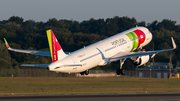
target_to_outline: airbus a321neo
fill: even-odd
[[[176,49],[176,45],[173,38],[171,37],[173,48],[171,49],[152,51],[142,51],[142,47],[146,46],[152,39],[152,35],[150,31],[147,28],[143,27],[136,27],[120,33],[93,44],[85,47],[73,52],[69,53],[64,52],[61,46],[55,36],[52,30],[47,30],[47,36],[49,44],[50,51],[42,51],[28,50],[14,49],[9,46],[5,38],[4,38],[6,46],[7,46],[8,50],[14,51],[16,52],[27,53],[39,56],[51,56],[52,60],[52,63],[48,64],[23,64],[20,66],[41,67],[47,67],[49,71],[52,71],[66,73],[79,73],[82,75],[88,75],[89,73],[89,69],[90,69],[96,66],[103,66],[114,61],[116,61],[120,60],[120,68],[117,69],[116,72],[117,75],[123,75],[124,73],[124,69],[123,71],[122,66],[127,58],[130,58],[135,66],[140,66],[148,62],[150,58],[154,58],[155,54],[162,52],[169,51]],[[135,52],[132,52],[136,50],[139,50]]]

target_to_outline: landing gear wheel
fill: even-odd
[[[121,75],[125,75],[125,70],[124,69],[120,69],[120,73]]]
[[[117,69],[116,70],[116,74],[119,75],[121,74],[119,73],[121,73],[119,68]]]
[[[116,74],[118,75],[122,74],[120,75],[125,75],[125,70],[123,69],[118,69],[120,68],[116,69]]]
[[[85,73],[83,74],[88,75],[89,74],[89,70],[87,70],[83,72]]]
[[[85,72],[80,72],[81,75],[84,75]]]

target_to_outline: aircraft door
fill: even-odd
[[[76,60],[73,56],[71,59],[72,59],[72,63],[74,63],[74,64],[78,62]]]
[[[75,58],[73,56],[71,59],[73,64],[77,64],[77,62]],[[75,71],[77,71],[77,66],[73,66],[72,70],[73,69]]]

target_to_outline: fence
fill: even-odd
[[[125,70],[125,75],[122,76],[129,77],[138,77],[153,78],[169,78],[169,71],[167,70]],[[94,76],[98,76],[98,77],[102,76],[101,77],[105,74],[109,73],[109,76],[118,76],[114,73],[117,71],[113,70],[90,70],[89,73],[92,74],[98,74],[99,75],[96,75],[92,75]],[[99,74],[102,74],[102,75],[100,75]],[[104,75],[106,76],[108,75]]]
[[[13,69],[1,68],[0,71],[0,76],[3,77],[3,76],[8,77],[13,77],[11,76],[16,77],[75,77],[75,74],[59,73],[48,71],[47,69],[37,68],[27,68],[17,69]]]
[[[142,71],[134,70],[136,71],[126,70],[125,73],[126,76],[135,77],[140,77],[153,78],[169,78],[169,71],[160,71],[156,70],[152,71]]]
[[[64,73],[59,73],[48,71],[47,69],[37,68],[29,68],[13,69],[1,68],[0,71],[0,76],[3,77],[3,76],[8,77],[12,77],[10,76],[17,77],[76,77],[77,75],[78,74],[70,73],[72,74]],[[157,71],[157,70],[155,71],[151,70],[153,71],[148,71],[132,70],[125,70],[125,76],[132,77],[138,77],[155,78],[168,78],[169,76],[169,71]],[[89,74],[109,74],[107,73],[111,74],[115,74],[110,76],[116,76],[115,72],[117,71],[114,70],[89,70]]]

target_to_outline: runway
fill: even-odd
[[[28,95],[22,96],[0,96],[0,101],[32,101],[64,101],[180,101],[180,93],[154,93],[150,94],[94,94],[88,95],[90,94],[86,94],[80,95],[82,94],[76,95],[40,95],[26,96]]]

